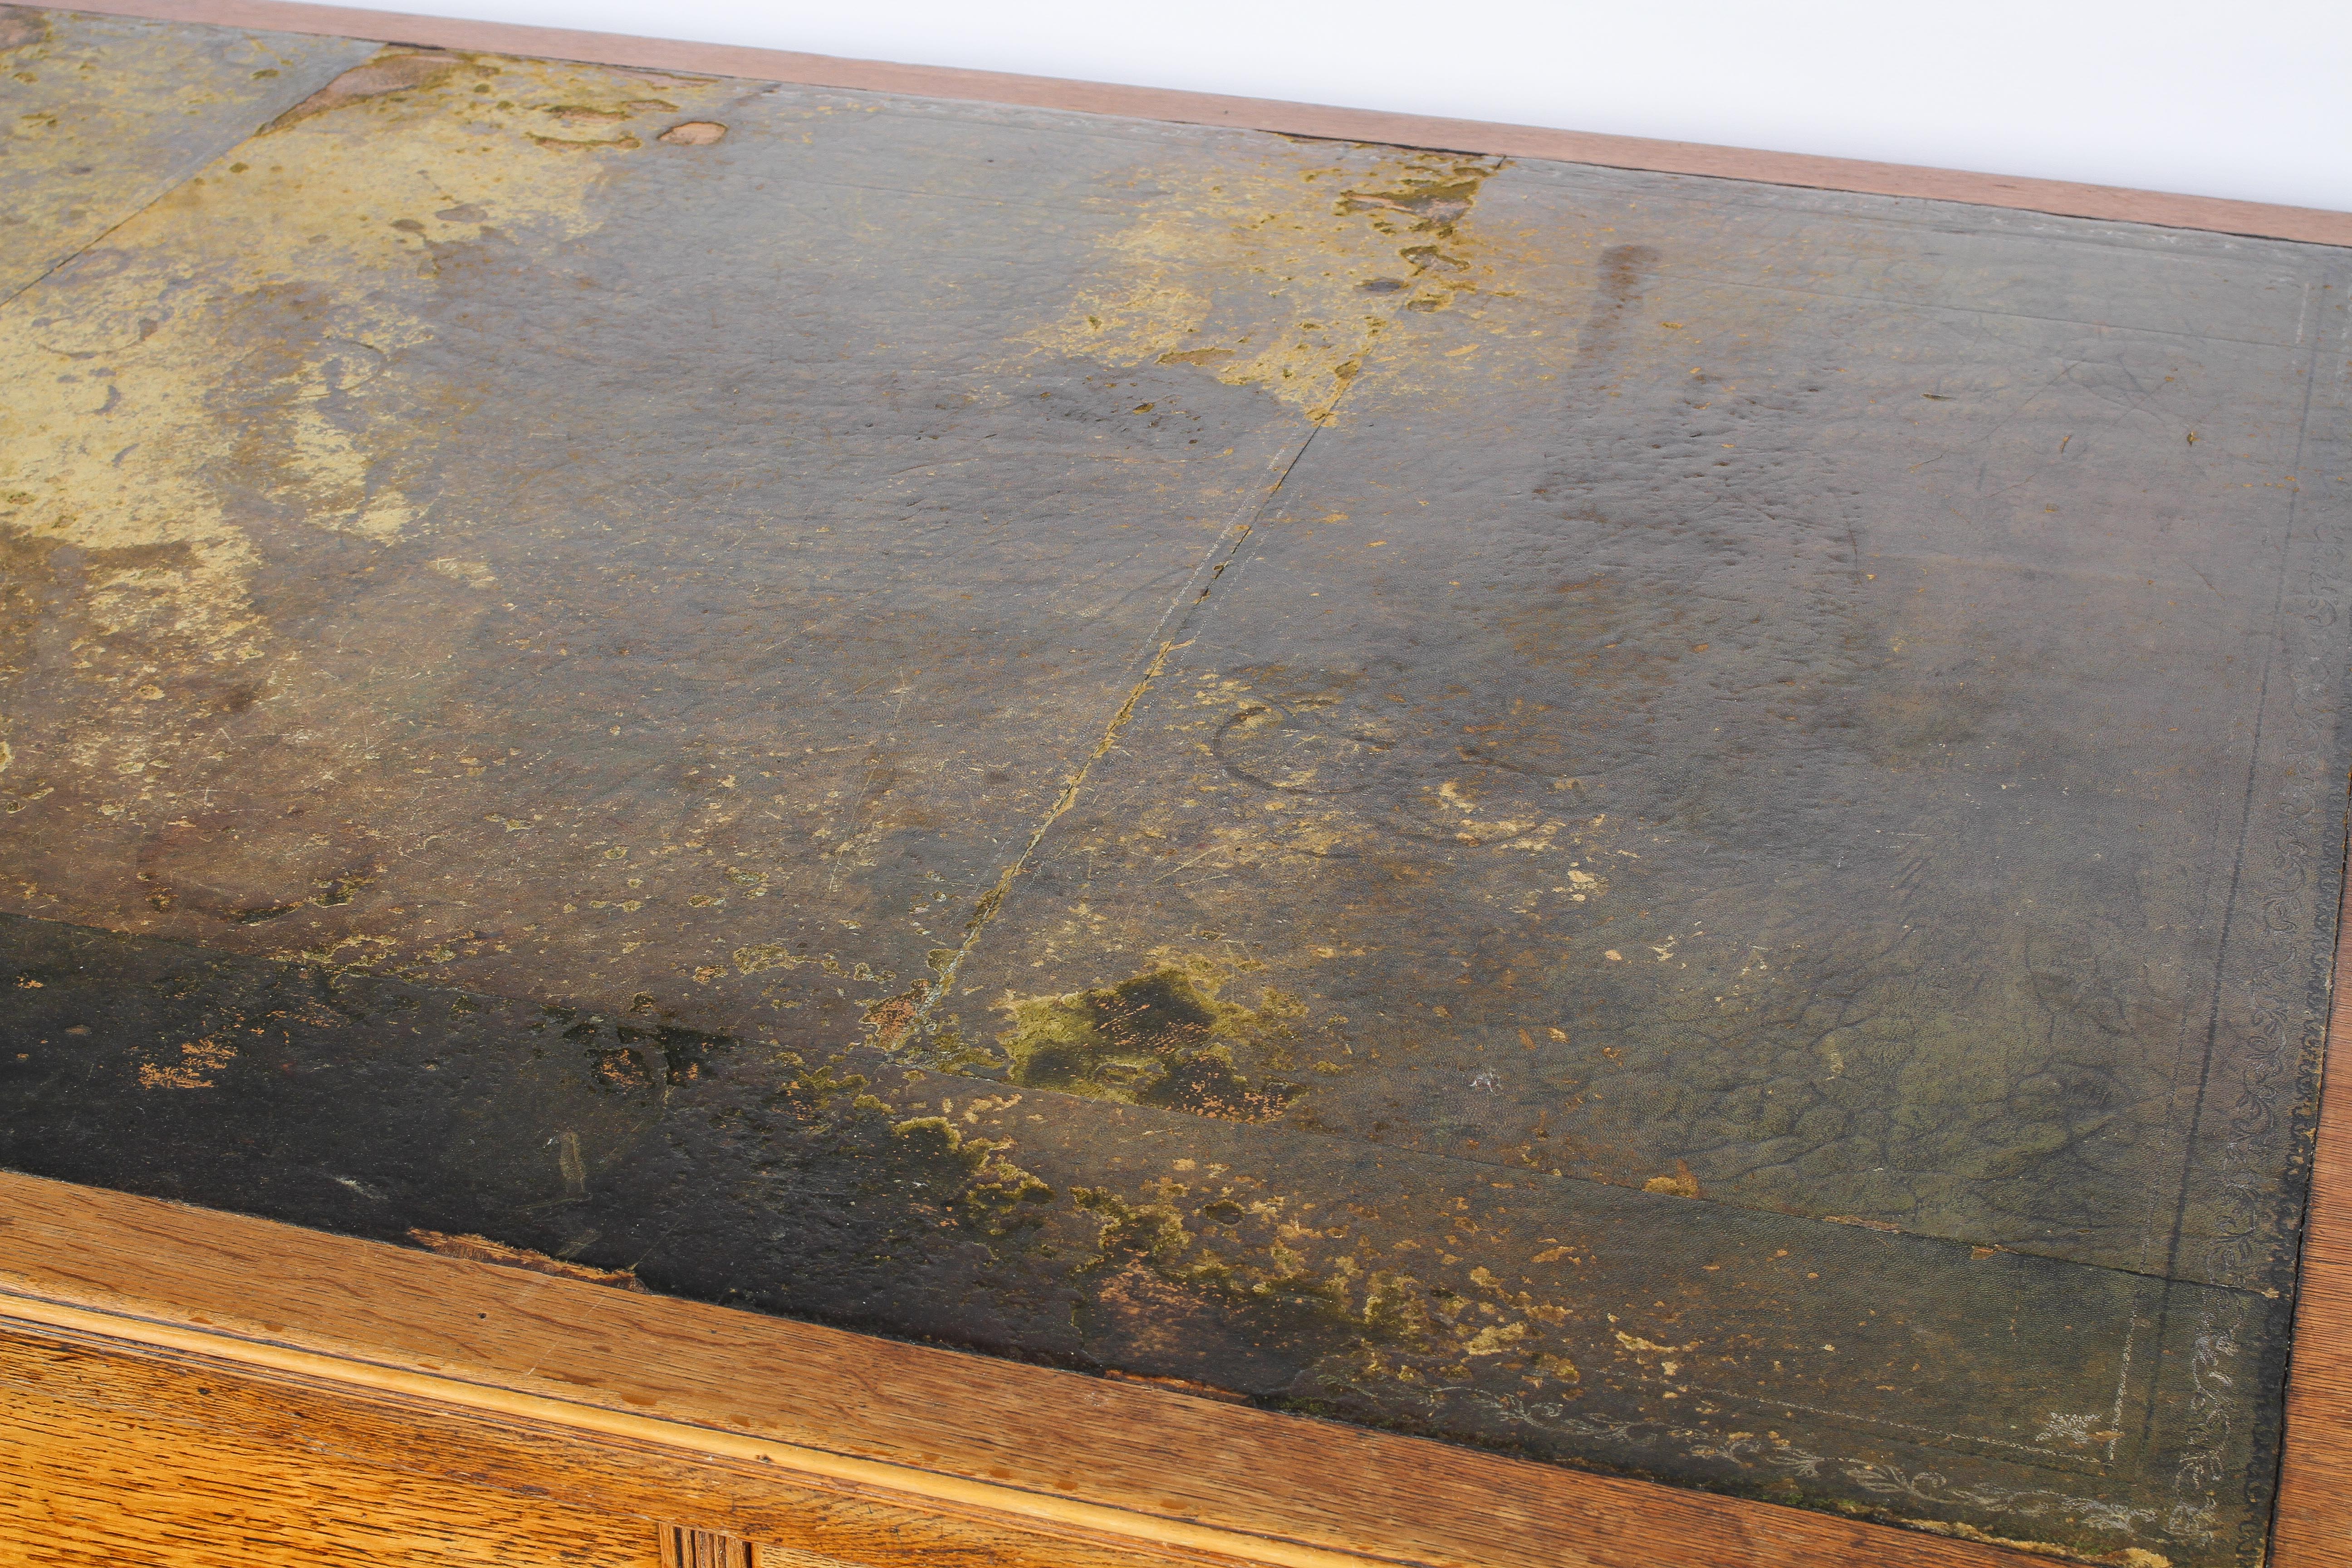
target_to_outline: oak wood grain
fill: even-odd
[[[13,1174],[0,1176],[0,1316],[19,1336],[110,1339],[118,1354],[205,1358],[246,1375],[399,1402],[414,1415],[517,1425],[563,1442],[689,1454],[712,1475],[786,1475],[802,1488],[846,1487],[908,1513],[980,1518],[1144,1552],[1307,1564],[1372,1560],[1433,1564],[1790,1567],[1823,1563],[1977,1568],[2024,1560],[2008,1551],[1838,1518],[1577,1472],[1122,1383],[924,1347]]]
[[[0,1335],[0,1384],[8,1404],[9,1462],[0,1468],[0,1509],[16,1549],[0,1559],[62,1564],[163,1563],[198,1568],[305,1561],[430,1560],[451,1564],[591,1561],[622,1568],[653,1568],[653,1526],[627,1514],[403,1468],[383,1449],[399,1442],[457,1437],[426,1415],[402,1429],[357,1431],[350,1414],[319,1401],[278,1400],[272,1408],[241,1382],[11,1334]],[[377,1448],[376,1463],[353,1463],[351,1454]],[[216,1413],[215,1426],[189,1420],[194,1412]],[[477,1433],[456,1438],[478,1452]]]
[[[10,1516],[32,1522],[37,1561],[186,1564],[339,1562],[446,1563],[593,1563],[603,1568],[653,1568],[663,1526],[681,1524],[761,1544],[771,1561],[835,1561],[877,1568],[1162,1568],[1162,1564],[1231,1564],[1234,1559],[1031,1531],[983,1515],[906,1508],[862,1491],[758,1466],[301,1379],[257,1377],[209,1358],[121,1353],[122,1347],[82,1337],[20,1332],[0,1335],[0,1390],[19,1449],[0,1484]]]
[[[232,26],[373,38],[445,48],[494,52],[1268,131],[1290,134],[1729,178],[1828,190],[1962,202],[1995,207],[2352,247],[2352,214],[2082,184],[1676,142],[1003,73],[842,58],[811,54],[269,0],[89,0],[85,11]]]

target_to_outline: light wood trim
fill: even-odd
[[[780,1473],[851,1483],[913,1510],[940,1508],[1003,1514],[1026,1523],[1283,1568],[1366,1568],[1369,1557],[1108,1508],[1077,1499],[1040,1494],[912,1468],[885,1464],[709,1427],[649,1417],[445,1375],[425,1373],[152,1321],[141,1322],[131,1339],[121,1317],[16,1297],[0,1300],[0,1323],[58,1331],[122,1352],[167,1351],[210,1358],[237,1374],[270,1374],[380,1395],[394,1394],[446,1410],[488,1415],[593,1437],[620,1438],[744,1462],[774,1465]]]
[[[2352,214],[2098,185],[1694,143],[1012,74],[841,58],[811,54],[268,0],[83,0],[61,8],[239,27],[366,38],[441,47],[659,68],[810,85],[1120,115],[1328,138],[1701,175],[1846,192],[1952,201],[2034,212],[2352,247]]]
[[[2325,1067],[2291,1353],[2281,1489],[2273,1524],[2273,1568],[2340,1568],[2352,1562],[2352,896],[2339,914]],[[2348,1066],[2336,1068],[2333,1058],[2342,1048]]]
[[[0,1401],[9,1459],[0,1476],[1,1561],[51,1565],[139,1563],[185,1568],[492,1568],[560,1562],[618,1568],[656,1568],[664,1526],[682,1525],[760,1545],[764,1568],[1244,1568],[1236,1560],[1061,1529],[1041,1530],[991,1511],[961,1510],[758,1464],[277,1373],[120,1342],[29,1328],[0,1331]]]
[[[1999,1548],[1478,1453],[1446,1445],[672,1299],[660,1298],[16,1174],[0,1174],[0,1319],[21,1333],[79,1336],[131,1355],[200,1356],[256,1377],[285,1379],[719,1460],[893,1499],[917,1511],[955,1510],[1157,1552],[1318,1568],[1394,1562],[1440,1568],[2010,1568],[2028,1559]]]
[[[380,1563],[462,1568],[514,1563],[593,1563],[598,1568],[658,1568],[655,1525],[625,1485],[637,1467],[594,1464],[597,1454],[554,1454],[540,1444],[539,1466],[514,1466],[522,1434],[480,1430],[480,1423],[244,1384],[205,1368],[0,1331],[0,1561],[16,1568],[110,1568],[125,1563],[173,1568],[352,1568]],[[437,1439],[465,1457],[472,1476],[457,1479],[414,1462],[416,1443]]]

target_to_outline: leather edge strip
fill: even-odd
[[[2031,213],[2352,247],[2352,213],[1927,167],[950,68],[906,65],[743,47],[423,16],[280,0],[82,0],[53,9],[233,27],[321,35],[833,88],[1108,114],[1324,138],[1565,162],[1647,172],[1708,176],[1822,190],[1961,203]]]

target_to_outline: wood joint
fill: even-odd
[[[761,1552],[754,1543],[715,1531],[667,1522],[657,1527],[663,1568],[761,1568]]]

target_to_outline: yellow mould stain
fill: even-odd
[[[1260,1121],[1277,1115],[1297,1088],[1254,1082],[1235,1067],[1234,1046],[1251,1049],[1260,1061],[1284,1061],[1304,1004],[1269,988],[1255,1011],[1219,997],[1233,971],[1219,961],[1164,954],[1154,967],[1109,986],[1072,994],[1008,997],[999,1005],[1011,1016],[1014,1027],[996,1037],[1010,1059],[1013,1082],[1089,1097],[1154,1105],[1235,1120]]]
[[[173,1065],[141,1064],[139,1080],[143,1089],[163,1088],[191,1089],[214,1087],[214,1079],[205,1075],[223,1069],[238,1055],[235,1048],[206,1037],[180,1046],[181,1061]]]
[[[486,591],[498,585],[498,579],[486,563],[467,561],[449,557],[440,557],[431,561],[429,564],[432,570],[466,586],[480,591]]]
[[[262,671],[297,659],[255,613],[255,579],[268,565],[293,568],[314,548],[369,556],[375,545],[435,531],[424,432],[466,413],[459,404],[418,410],[394,373],[404,353],[429,340],[445,266],[473,257],[539,262],[598,221],[589,200],[612,157],[556,156],[526,141],[546,100],[614,102],[614,113],[675,113],[616,71],[469,57],[392,56],[399,69],[346,77],[152,205],[95,247],[1,309],[0,544],[30,575],[47,563],[58,593],[48,613],[75,652],[67,676],[85,699],[34,732],[0,713],[14,749],[1,804],[11,813],[50,794],[60,773],[78,773],[109,819],[171,793],[173,765],[215,743],[204,714],[268,693]],[[323,933],[311,945],[319,962],[388,962],[393,939]],[[487,593],[498,585],[487,563],[449,555],[429,564],[459,588]],[[165,1058],[142,1077],[149,1088],[206,1088],[205,1069]],[[738,85],[663,84],[697,110],[732,100]],[[421,954],[435,963],[455,956],[446,943]],[[172,895],[151,889],[146,902],[162,911]]]
[[[636,150],[644,145],[635,136],[626,133],[609,138],[562,138],[526,132],[526,139],[540,147],[559,152],[582,152],[601,149]]]
[[[1528,1337],[1528,1331],[1525,1323],[1511,1323],[1486,1327],[1468,1339],[1463,1348],[1465,1354],[1472,1358],[1503,1353]]]
[[[1227,384],[1261,387],[1324,424],[1379,335],[1403,310],[1442,310],[1476,286],[1477,270],[1461,227],[1482,182],[1502,165],[1498,160],[1362,147],[1327,163],[1302,163],[1282,150],[1267,151],[1252,165],[1216,172],[1155,171],[1140,217],[1105,239],[1095,282],[1081,290],[1061,318],[1026,339],[1034,348],[1127,368],[1150,363],[1198,367]]]
[[[80,639],[140,644],[144,658],[226,665],[265,657],[268,637],[250,595],[266,552],[299,549],[304,528],[382,545],[425,529],[434,498],[417,442],[417,411],[378,395],[386,368],[433,336],[428,310],[444,258],[463,246],[492,243],[541,255],[594,226],[589,198],[614,151],[549,153],[531,138],[588,111],[616,123],[646,114],[666,121],[678,105],[644,97],[644,81],[604,68],[395,49],[346,73],[0,310],[0,539],[41,554],[67,546],[80,552],[76,595],[62,613]],[[740,89],[726,83],[677,84],[677,98],[689,109],[726,101]],[[481,563],[449,560],[434,568],[471,587],[495,583]]]
[[[730,955],[739,973],[748,974],[776,968],[791,969],[816,960],[805,955],[796,954],[782,943],[765,943],[738,947]]]
[[[1652,1177],[1643,1184],[1643,1191],[1696,1199],[1701,1195],[1700,1184],[1685,1162],[1677,1160],[1675,1173]]]

